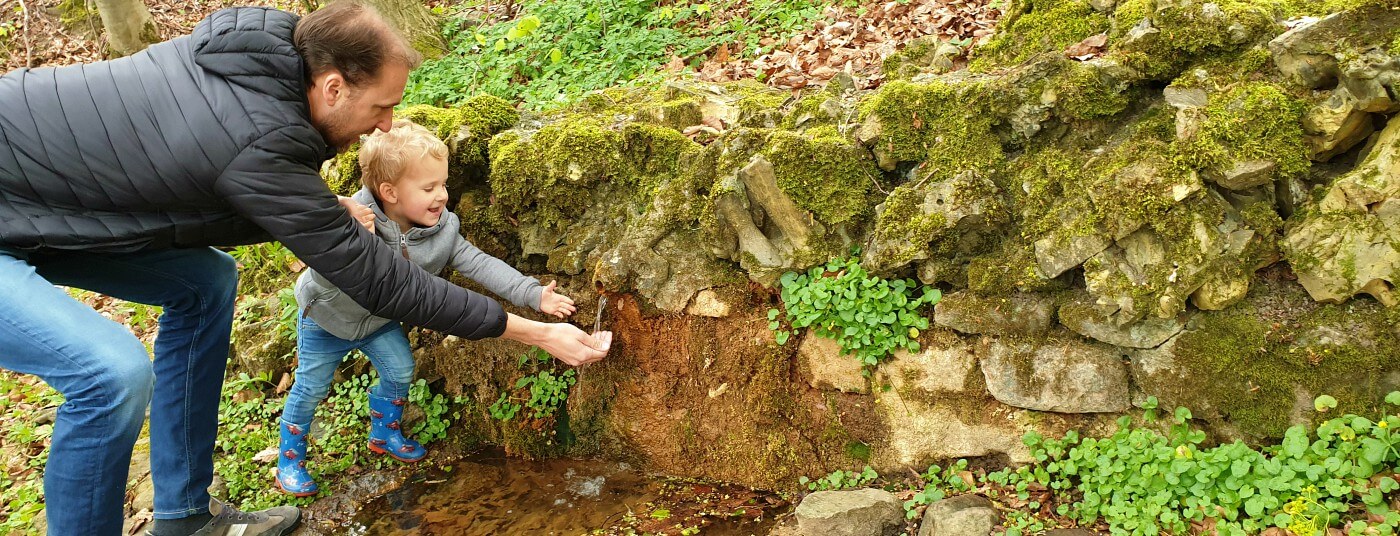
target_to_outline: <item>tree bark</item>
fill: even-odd
[[[386,20],[396,26],[413,47],[425,56],[431,58],[438,57],[446,53],[448,46],[442,35],[442,20],[418,0],[364,0],[364,3],[372,6],[383,15]]]
[[[161,38],[148,9],[141,0],[94,0],[108,38],[109,53],[111,57],[126,56],[141,51],[149,45],[159,42]]]

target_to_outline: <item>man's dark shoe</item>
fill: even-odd
[[[254,512],[242,512],[216,499],[210,499],[209,513],[214,517],[204,526],[191,536],[287,536],[300,523],[300,512],[298,508],[289,506],[282,506]]]

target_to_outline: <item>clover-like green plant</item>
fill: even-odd
[[[942,298],[939,289],[920,286],[908,279],[886,279],[868,275],[854,256],[844,260],[835,260],[802,273],[788,272],[781,277],[781,299],[785,310],[772,309],[768,312],[769,326],[779,344],[786,344],[793,333],[784,327],[779,317],[783,312],[792,329],[811,328],[816,335],[836,340],[845,354],[854,355],[865,367],[865,373],[895,351],[901,349],[916,353],[919,348],[918,338],[920,331],[928,328],[928,319],[919,311],[922,306],[935,304]]]

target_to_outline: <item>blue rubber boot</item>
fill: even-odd
[[[279,419],[280,434],[277,473],[277,485],[283,491],[298,497],[317,495],[318,487],[306,467],[308,424],[298,425]]]
[[[371,424],[369,439],[369,449],[375,453],[388,455],[402,462],[417,462],[426,455],[426,451],[419,442],[404,437],[401,430],[401,419],[406,399],[389,399],[370,394],[369,401]]]

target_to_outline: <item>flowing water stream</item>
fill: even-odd
[[[433,471],[429,477],[370,501],[356,516],[348,532],[354,536],[447,535],[455,536],[524,534],[537,535],[626,534],[629,527],[640,533],[681,534],[678,526],[704,527],[698,534],[729,536],[766,534],[773,523],[769,512],[787,506],[764,492],[741,491],[737,493],[708,484],[681,483],[644,475],[623,463],[581,460],[553,460],[529,461],[507,457],[498,451],[486,451],[455,463],[449,471]],[[731,502],[747,492],[747,508],[710,500],[721,495]]]

